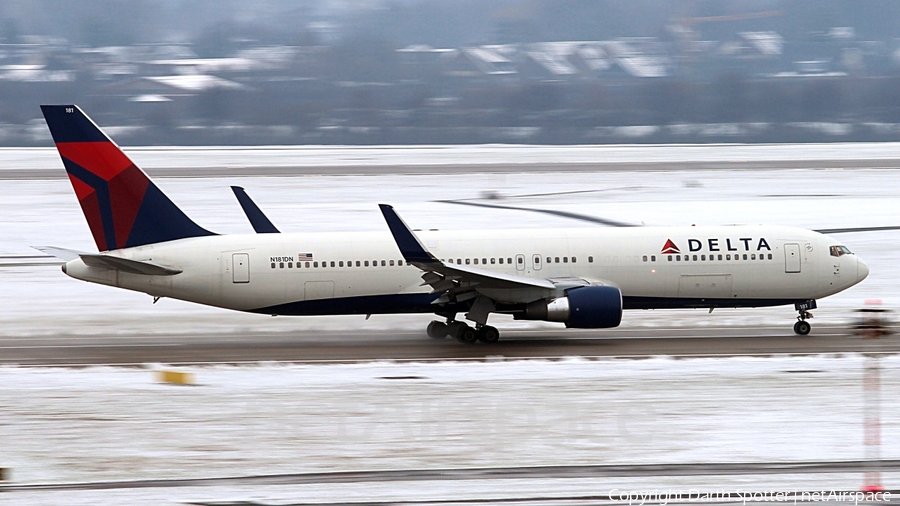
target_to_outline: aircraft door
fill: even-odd
[[[329,299],[334,297],[334,291],[335,283],[332,281],[307,281],[304,285],[305,295],[304,299],[308,300]]]
[[[801,266],[800,245],[795,243],[789,243],[784,245],[785,257],[785,273],[801,273]]]
[[[537,254],[533,254],[533,269],[536,270],[541,270],[542,264],[542,259],[541,255]]]
[[[516,267],[517,271],[523,271],[525,268],[525,259],[524,255],[520,254],[519,254],[517,255],[516,256]]]
[[[232,261],[233,283],[249,283],[250,280],[249,275],[249,253],[234,253],[232,256]]]

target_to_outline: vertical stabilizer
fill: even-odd
[[[61,158],[99,250],[104,251],[214,234],[196,224],[179,208],[110,139],[76,105],[42,105],[41,108]]]

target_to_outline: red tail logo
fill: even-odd
[[[667,239],[667,240],[661,252],[663,254],[680,254],[680,250],[671,239]]]
[[[151,182],[147,176],[75,105],[41,105],[45,118],[99,250],[106,251],[186,238],[212,235],[189,218]]]

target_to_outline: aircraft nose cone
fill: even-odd
[[[857,259],[857,273],[858,281],[861,281],[867,277],[869,273],[869,268],[866,263],[861,260],[862,259]]]

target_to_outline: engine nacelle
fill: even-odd
[[[576,287],[566,291],[566,296],[548,301],[544,300],[532,302],[526,306],[525,319],[564,322],[568,328],[606,328],[617,327],[621,321],[623,308],[621,291],[617,287],[605,286]]]

